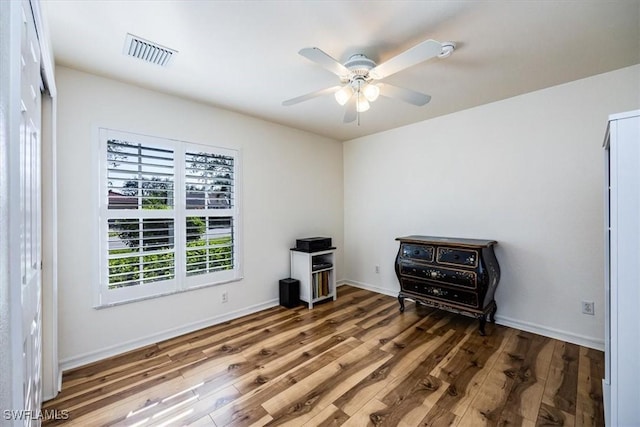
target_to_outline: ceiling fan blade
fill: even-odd
[[[344,123],[350,123],[356,120],[357,116],[356,103],[356,96],[352,96],[349,100],[345,106],[346,108],[344,118]]]
[[[429,39],[409,49],[373,68],[370,72],[370,76],[376,80],[382,79],[400,71],[439,55],[442,51],[442,43]]]
[[[281,102],[283,106],[288,106],[303,102],[313,98],[327,94],[335,93],[343,87],[339,85],[316,91]]]
[[[385,83],[379,83],[378,85],[380,89],[380,95],[391,98],[399,99],[411,104],[418,106],[422,106],[427,104],[430,100],[432,96],[415,91],[409,89],[403,88]]]
[[[346,67],[330,56],[320,49],[315,47],[309,48],[304,48],[299,51],[299,54],[314,62],[318,64],[329,71],[341,77],[349,76],[350,72]]]

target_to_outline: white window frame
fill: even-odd
[[[98,255],[97,253],[99,275],[95,289],[94,308],[100,308],[116,305],[239,280],[243,278],[241,255],[241,184],[241,154],[239,150],[158,137],[100,127],[95,132],[98,136],[98,211]],[[174,248],[175,278],[120,288],[109,289],[108,234],[108,220],[119,218],[169,218],[173,220],[174,228]],[[151,210],[135,209],[108,209],[109,202],[107,172],[107,142],[114,139],[128,141],[149,146],[171,149],[174,153],[174,209]],[[185,153],[193,151],[233,157],[233,184],[233,206],[228,209],[186,209],[185,160]],[[233,268],[229,270],[186,276],[187,251],[186,218],[191,216],[231,217],[233,232]]]

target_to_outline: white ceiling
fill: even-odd
[[[348,140],[589,76],[640,63],[640,0],[518,1],[306,1],[43,1],[43,9],[50,28],[55,60],[59,64],[250,115],[340,140]],[[296,53],[303,47],[317,47],[343,63],[353,53],[363,53],[380,63],[426,39],[457,42],[458,48],[448,59],[435,58],[393,75],[384,81],[432,95],[431,102],[421,108],[382,96],[360,118],[360,123],[343,124],[344,109],[329,95],[292,106],[281,106],[283,100],[338,84],[338,77]],[[122,54],[127,32],[179,51],[166,69]]]

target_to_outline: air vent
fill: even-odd
[[[160,45],[131,34],[127,34],[123,54],[155,64],[166,67],[173,55],[177,53],[177,51]]]

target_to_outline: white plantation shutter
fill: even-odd
[[[108,272],[109,282],[109,289],[138,285],[175,278],[174,221],[170,218],[148,219],[130,219],[109,219],[109,268]],[[124,231],[111,231],[113,230],[126,230]],[[122,248],[123,243],[127,246]]]
[[[225,155],[205,152],[196,152],[186,151],[185,156],[185,177],[186,205],[187,209],[229,209],[233,207],[234,197],[234,157]]]
[[[156,209],[173,208],[174,166],[174,153],[172,149],[165,149],[133,142],[111,139],[107,143],[107,187],[109,191],[109,209]]]
[[[184,161],[184,180],[186,215],[186,271],[188,286],[199,286],[212,279],[224,281],[233,279],[235,265],[235,225],[235,193],[236,158],[232,152],[205,150],[201,147],[188,146],[185,152]]]
[[[100,265],[101,277],[96,306],[109,305],[239,279],[236,238],[237,230],[236,181],[238,156],[236,151],[104,129],[100,129],[101,161],[100,176],[101,192],[100,215]]]

